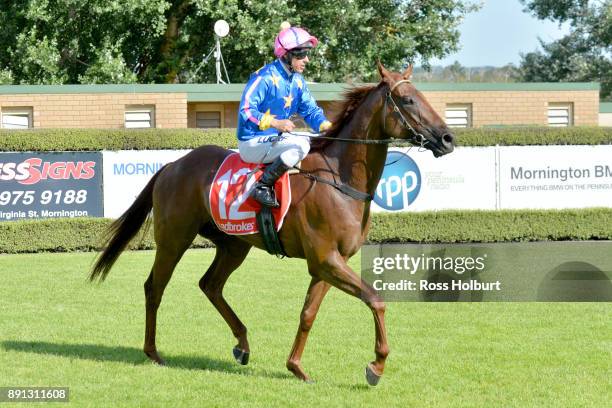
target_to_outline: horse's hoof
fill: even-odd
[[[145,350],[145,355],[150,359],[153,364],[161,366],[165,366],[166,364],[165,360],[162,359],[156,351],[150,352],[146,352]]]
[[[247,365],[249,360],[249,355],[250,353],[241,349],[236,346],[233,349],[233,355],[237,362],[242,365]]]
[[[371,364],[368,364],[365,371],[366,379],[369,385],[374,386],[376,386],[380,380],[381,376],[381,375],[376,374]]]

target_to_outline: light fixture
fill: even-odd
[[[198,72],[208,61],[213,54],[215,58],[216,78],[217,84],[229,84],[230,82],[221,51],[220,39],[227,36],[230,30],[229,25],[226,21],[221,19],[216,21],[214,25],[215,40],[215,44],[207,56],[205,56],[196,70],[191,76],[189,82],[196,76]],[[221,67],[223,67],[227,81],[227,82],[223,80]]]
[[[217,20],[214,25],[214,31],[217,36],[222,38],[228,35],[229,31],[229,24],[224,20]]]

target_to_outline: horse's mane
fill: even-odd
[[[342,101],[336,102],[333,106],[333,110],[337,112],[331,119],[333,126],[329,129],[323,135],[327,137],[338,137],[341,129],[351,121],[357,108],[359,107],[367,95],[377,86],[368,85],[366,86],[355,87],[344,92]],[[328,145],[332,141],[328,140],[321,140],[313,139],[312,143],[311,150],[321,149]]]

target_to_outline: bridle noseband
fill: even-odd
[[[390,102],[393,108],[393,114],[396,114],[401,125],[411,133],[411,141],[423,148],[430,141],[425,136],[415,130],[403,113],[395,101],[392,94],[395,88],[404,83],[410,84],[412,82],[407,79],[402,79],[404,80],[397,81],[389,90],[386,95],[384,105],[382,112],[383,131],[386,132],[387,103]]]

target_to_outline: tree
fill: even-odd
[[[446,67],[443,72],[444,77],[448,78],[449,82],[466,82],[467,78],[466,72],[466,68],[461,65],[457,60],[454,63]]]
[[[569,82],[592,81],[600,82],[601,86],[600,95],[602,99],[612,100],[612,61],[610,57],[612,50],[612,4],[610,0],[599,1],[577,0],[521,0],[527,10],[540,19],[548,19],[562,23],[567,21],[570,25],[570,31],[568,35],[556,41],[545,43],[540,39],[541,50],[536,51],[521,55],[521,63],[519,69],[519,76],[521,80],[529,82],[548,81],[565,81]]]
[[[426,70],[420,67],[415,68],[412,79],[416,82],[470,82],[474,83],[485,82],[516,82],[517,69],[512,63],[501,67],[486,66],[476,67],[463,67],[458,61],[445,67],[439,66],[435,66],[430,70]]]
[[[78,83],[133,83],[214,82],[214,64],[200,65],[214,45],[213,26],[215,21],[222,18],[228,21],[231,28],[230,35],[222,40],[223,54],[232,82],[246,81],[250,73],[273,58],[272,44],[281,22],[285,20],[308,29],[321,40],[321,44],[315,51],[308,72],[308,78],[317,81],[372,80],[376,78],[375,60],[380,59],[389,67],[399,69],[418,58],[426,65],[431,58],[445,56],[457,49],[459,37],[457,28],[464,15],[478,8],[469,0],[350,0],[339,2],[335,0],[269,0],[265,2],[249,0],[27,0],[20,1],[0,0],[0,83],[45,84]]]
[[[151,50],[151,39],[159,37],[163,31],[165,23],[164,13],[168,5],[164,0],[134,0],[130,1],[108,0],[28,0],[17,2],[9,0],[0,0],[0,51],[0,68],[8,72],[14,83],[44,84],[136,82],[134,68],[142,54]]]
[[[341,81],[349,78],[370,81],[378,79],[374,61],[381,59],[387,67],[397,70],[418,59],[426,66],[431,58],[450,54],[458,49],[459,35],[457,28],[466,13],[477,10],[477,6],[467,1],[457,0],[416,0],[410,1],[388,0],[360,0],[339,2],[335,0],[325,0],[320,2],[304,1],[294,1],[300,22],[321,36],[322,44],[314,61],[317,81]]]

